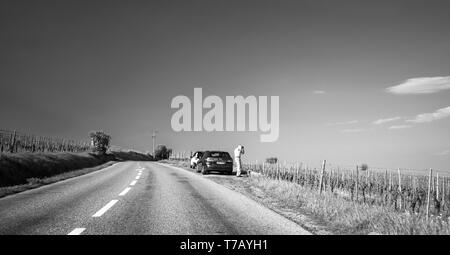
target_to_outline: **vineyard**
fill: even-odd
[[[383,170],[385,171],[366,169],[363,167],[357,167],[353,170],[333,169],[326,169],[326,163],[325,162],[320,170],[305,168],[300,164],[287,165],[273,164],[246,164],[244,169],[259,173],[264,177],[277,180],[282,180],[295,183],[302,186],[318,192],[329,192],[333,194],[358,203],[363,203],[373,205],[389,206],[399,211],[404,211],[420,215],[441,217],[446,219],[450,216],[449,177],[439,176],[438,172],[429,171],[428,175],[410,174],[406,174],[400,169],[393,171]]]
[[[60,138],[49,137],[26,134],[14,131],[0,130],[0,153],[9,152],[9,153],[28,152],[82,152],[87,151],[91,148],[89,142],[83,141],[77,141]]]

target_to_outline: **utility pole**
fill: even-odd
[[[152,137],[153,149],[153,158],[155,158],[155,147],[156,135],[158,131],[154,130],[153,131]]]

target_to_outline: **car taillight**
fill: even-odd
[[[208,157],[207,159],[206,157],[206,161],[209,162],[215,162],[219,159],[215,158]]]
[[[230,160],[225,161],[228,163],[233,163],[233,160],[230,159]]]

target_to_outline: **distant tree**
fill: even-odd
[[[165,145],[158,145],[155,150],[155,154],[154,157],[156,160],[167,159],[168,159],[172,151],[172,149],[168,149]]]
[[[94,153],[101,154],[101,155],[105,154],[108,149],[110,145],[111,136],[102,131],[92,131],[91,133],[90,131],[90,136],[92,143],[92,150]]]
[[[364,163],[365,164],[361,164],[359,167],[360,170],[364,171],[368,170],[368,165]]]
[[[266,158],[266,163],[271,164],[276,164],[278,161],[279,160],[275,157],[268,157],[270,158]]]

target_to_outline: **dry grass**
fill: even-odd
[[[306,211],[311,213],[327,222],[335,230],[337,234],[367,234],[373,232],[392,235],[423,235],[450,234],[450,224],[446,221],[435,217],[428,219],[420,215],[412,215],[408,213],[402,213],[385,206],[370,205],[361,203],[357,203],[347,200],[329,192],[321,194],[314,190],[309,189],[293,183],[260,177],[261,178],[252,178],[251,183],[267,193],[267,195],[271,196],[300,210]]]
[[[67,172],[49,177],[45,178],[31,178],[27,179],[27,183],[13,186],[4,187],[0,187],[0,198],[13,194],[36,188],[53,183],[67,179],[97,171],[114,164],[116,161],[111,161],[106,163],[99,166],[72,171]]]

